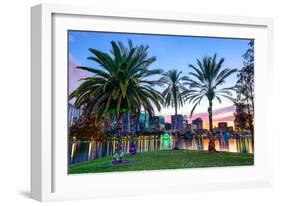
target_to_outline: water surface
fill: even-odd
[[[175,148],[189,150],[195,150],[199,151],[208,150],[209,139],[200,137],[188,138],[175,138],[171,136],[158,136],[141,136],[137,137],[134,141],[136,145],[137,152],[143,152],[163,150],[171,150]],[[112,156],[114,153],[114,141],[109,139],[110,140],[98,141],[83,141],[69,142],[69,164],[75,164],[104,157]],[[253,147],[252,142],[250,137],[233,138],[228,139],[220,138],[215,140],[215,146],[218,151],[232,152],[249,153],[253,153]],[[130,144],[133,140],[130,138],[125,138],[123,141],[123,150],[124,154],[129,153]]]

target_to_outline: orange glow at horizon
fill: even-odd
[[[218,123],[221,122],[227,122],[228,127],[232,126],[234,128],[232,129],[236,129],[234,127],[234,122],[232,121],[213,121],[213,128],[218,127]],[[203,129],[207,129],[208,131],[209,127],[209,122],[203,122]]]

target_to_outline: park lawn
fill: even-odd
[[[112,165],[112,157],[106,157],[95,160],[73,165],[69,167],[69,174],[90,173],[108,172],[127,171],[153,170],[166,169],[193,168],[211,167],[230,166],[254,165],[254,155],[246,153],[233,153],[227,152],[213,153],[209,153],[205,151],[176,150],[161,150],[163,151],[148,152],[138,153],[135,155],[125,155],[124,158],[127,163],[115,165]]]

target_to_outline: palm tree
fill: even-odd
[[[185,80],[188,78],[182,75],[182,71],[178,72],[177,70],[169,70],[169,71],[163,74],[163,77],[159,80],[163,83],[167,85],[167,88],[162,92],[163,100],[163,106],[167,107],[170,106],[175,109],[175,117],[177,117],[177,113],[178,109],[179,108],[183,105],[184,101],[184,99],[183,92],[187,90],[186,89],[183,84],[183,80]]]
[[[191,117],[195,109],[200,103],[203,98],[207,98],[209,104],[208,108],[209,122],[209,129],[212,134],[213,130],[213,123],[212,114],[213,100],[215,99],[222,103],[221,97],[227,98],[233,101],[232,94],[231,90],[235,90],[236,87],[220,88],[225,82],[228,77],[237,71],[237,69],[221,69],[224,62],[224,58],[222,58],[217,62],[216,58],[217,56],[216,54],[212,57],[207,57],[209,56],[204,57],[201,61],[197,59],[197,67],[193,65],[189,65],[194,71],[189,73],[193,78],[189,78],[186,82],[189,86],[188,92],[186,92],[185,97],[189,102],[194,104],[194,105],[191,111]]]
[[[112,49],[110,54],[94,49],[89,49],[93,55],[87,58],[99,64],[100,68],[93,68],[81,66],[77,68],[93,73],[93,76],[82,79],[83,83],[74,91],[69,96],[70,99],[75,98],[75,104],[78,108],[83,106],[87,112],[94,114],[95,118],[97,122],[106,116],[110,116],[116,123],[116,129],[115,127],[117,141],[114,160],[114,162],[122,162],[122,119],[124,114],[128,112],[133,111],[137,113],[143,108],[152,116],[154,113],[154,109],[153,105],[160,111],[161,94],[152,87],[159,84],[159,80],[151,80],[154,75],[161,74],[163,70],[157,69],[149,69],[149,67],[156,59],[156,57],[148,57],[148,46],[134,46],[131,40],[128,41],[128,46],[126,46],[121,42],[111,42]]]

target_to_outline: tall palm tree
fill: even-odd
[[[98,121],[109,115],[116,123],[116,133],[117,143],[113,162],[122,162],[122,119],[124,114],[131,111],[138,112],[143,108],[152,116],[154,113],[154,109],[153,104],[160,112],[161,94],[152,87],[160,83],[158,80],[152,80],[152,76],[163,73],[161,69],[149,69],[149,67],[156,59],[156,57],[148,57],[148,46],[134,46],[131,40],[128,41],[128,46],[126,46],[121,42],[111,42],[112,49],[110,54],[94,49],[89,49],[93,55],[87,58],[99,64],[100,68],[93,68],[81,66],[77,68],[93,73],[93,76],[82,79],[83,83],[74,91],[69,96],[70,99],[75,98],[75,104],[78,108],[83,105],[86,111],[94,114],[96,120]]]
[[[172,70],[167,71],[169,72],[164,73],[162,78],[159,80],[163,83],[167,85],[167,88],[162,92],[163,100],[163,106],[167,107],[170,106],[175,109],[175,116],[177,117],[178,108],[180,108],[183,104],[184,103],[184,99],[183,92],[187,90],[186,89],[183,84],[183,80],[185,80],[188,78],[187,77],[182,75],[182,71]]]
[[[215,99],[222,103],[221,97],[227,98],[233,101],[232,94],[231,90],[235,90],[235,87],[228,87],[220,88],[225,82],[228,77],[237,71],[237,69],[221,69],[224,62],[224,58],[219,59],[219,61],[216,60],[217,55],[216,54],[212,57],[207,57],[209,56],[204,57],[201,61],[197,59],[197,66],[189,65],[194,71],[189,73],[192,78],[187,79],[186,82],[189,86],[188,92],[186,92],[185,97],[189,102],[194,104],[194,105],[191,111],[191,117],[197,105],[199,105],[203,98],[207,98],[209,104],[208,108],[209,122],[209,128],[210,132],[213,132],[213,121],[212,116],[213,100]]]

